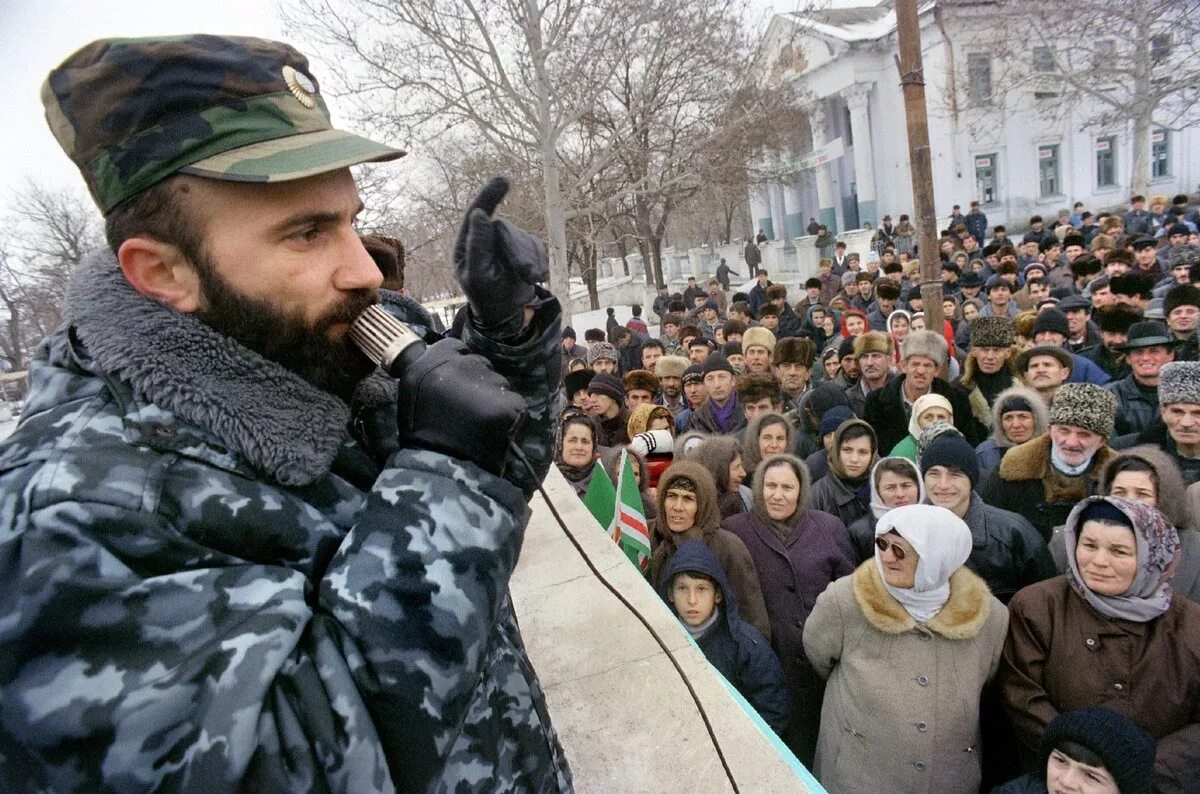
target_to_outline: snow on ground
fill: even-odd
[[[575,312],[572,317],[571,326],[577,333],[577,344],[584,345],[584,333],[587,329],[594,328],[605,329],[607,318],[606,308],[603,304],[604,295],[600,294],[602,309],[585,312]],[[646,322],[652,337],[658,337],[659,333],[657,318],[650,306],[643,306],[642,319]],[[631,305],[614,305],[616,319],[623,325],[632,317]],[[755,280],[749,280],[741,284],[734,283],[727,295],[730,299],[735,292],[743,292],[748,293],[755,284]]]

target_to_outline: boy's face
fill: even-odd
[[[669,600],[681,620],[691,627],[701,626],[710,619],[716,607],[723,600],[720,591],[710,580],[685,573],[680,573],[673,578],[668,596]]]

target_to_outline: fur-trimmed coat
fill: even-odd
[[[1102,447],[1095,455],[1089,469],[1077,478],[1069,478],[1054,470],[1050,463],[1051,439],[1047,433],[1008,450],[997,467],[984,477],[977,491],[987,504],[1024,516],[1036,527],[1046,541],[1050,539],[1054,527],[1065,523],[1070,510],[1082,499],[1097,492],[1099,473],[1104,463],[1117,452],[1108,447]]]
[[[926,624],[920,626],[886,590],[873,558],[860,565],[852,575],[836,581],[819,597],[803,632],[805,652],[818,674],[827,679],[814,773],[828,790],[839,792],[977,792],[981,778],[979,694],[998,669],[1007,629],[1007,612],[979,577],[963,566],[950,577],[950,601]]]

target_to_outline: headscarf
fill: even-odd
[[[926,623],[938,613],[950,598],[949,578],[967,561],[972,549],[972,535],[966,523],[947,509],[939,506],[917,504],[890,509],[878,522],[875,531],[876,538],[893,530],[910,544],[918,555],[914,584],[912,588],[898,588],[887,583],[878,550],[875,555],[875,562],[884,587],[918,623]]]
[[[628,438],[632,439],[639,434],[647,431],[654,416],[660,414],[669,419],[670,429],[674,429],[674,422],[668,409],[663,406],[648,404],[640,404],[631,411],[627,425]]]
[[[909,459],[901,456],[888,456],[880,459],[871,470],[870,483],[870,506],[874,517],[878,519],[895,508],[888,507],[883,501],[878,491],[878,482],[882,472],[880,466],[885,461],[900,461],[912,470],[918,490],[918,496],[917,503],[925,503],[926,495],[922,476],[916,463]]]
[[[797,456],[781,453],[767,458],[760,463],[755,472],[752,483],[753,501],[752,513],[764,523],[783,541],[790,536],[799,524],[806,508],[811,494],[811,478],[807,467]],[[797,475],[800,486],[795,512],[784,521],[778,521],[769,516],[763,494],[765,472],[775,464],[783,462],[789,465]]]
[[[746,431],[742,454],[743,466],[748,474],[752,474],[762,460],[759,448],[758,437],[764,426],[780,425],[784,428],[785,440],[785,453],[793,448],[794,434],[793,425],[778,413],[768,412],[757,417],[749,423]]]
[[[663,473],[659,480],[655,508],[660,519],[658,523],[658,534],[661,541],[675,548],[688,538],[692,537],[699,538],[715,533],[720,527],[722,518],[717,503],[716,485],[706,468],[695,462],[677,460]],[[671,489],[673,480],[684,478],[694,483],[697,502],[697,511],[694,526],[689,530],[679,533],[672,532],[669,528],[665,507],[666,493]]]
[[[870,478],[866,476],[859,480],[851,480],[843,467],[840,455],[842,440],[847,430],[856,425],[860,425],[867,428],[873,449],[878,453],[878,444],[874,429],[867,423],[859,419],[849,419],[836,429],[833,443],[827,455],[828,468],[833,475],[847,483],[854,484]],[[865,505],[869,496],[866,492],[860,495]],[[869,475],[870,467],[868,467],[867,474]]]
[[[594,454],[599,452],[600,431],[594,418],[584,414],[574,414],[563,419],[560,425],[556,444],[555,463],[558,469],[569,482],[578,483],[590,476],[594,468],[595,461],[590,462],[584,466],[573,466],[565,463],[562,456],[563,450],[563,441],[567,428],[574,423],[589,426],[592,430]]]
[[[947,411],[953,421],[954,415],[952,406],[947,397],[931,392],[920,397],[913,403],[912,410],[908,425],[909,434],[915,439],[919,438],[922,430],[918,423],[919,416],[927,410],[933,407],[940,407]]]
[[[1170,608],[1172,593],[1170,581],[1180,545],[1178,532],[1158,510],[1143,504],[1112,496],[1092,496],[1079,502],[1068,516],[1064,534],[1068,563],[1067,578],[1072,589],[1100,614],[1111,619],[1120,619],[1143,623],[1157,618]],[[1130,588],[1120,596],[1099,595],[1087,587],[1079,570],[1075,554],[1082,514],[1095,502],[1106,502],[1120,510],[1131,521],[1136,545],[1138,571]]]

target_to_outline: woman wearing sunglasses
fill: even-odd
[[[804,648],[815,670],[827,679],[814,772],[829,791],[978,792],[981,776],[979,695],[998,668],[1008,622],[1006,609],[989,591],[984,581],[964,566],[973,545],[968,525],[947,509],[930,505],[906,505],[887,511],[875,526],[875,558],[864,562],[852,575],[834,582],[817,600],[803,631]]]

